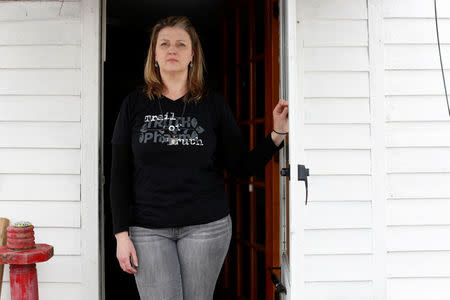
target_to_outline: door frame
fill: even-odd
[[[86,274],[83,291],[84,298],[97,297],[104,300],[104,268],[100,255],[103,248],[103,228],[102,212],[103,166],[103,137],[102,133],[103,111],[103,63],[105,59],[106,29],[106,0],[93,1],[81,0],[81,15],[83,28],[82,53],[84,58],[82,62],[82,93],[83,99],[81,121],[82,119],[82,139],[81,196],[82,202],[81,217],[84,221],[81,230],[82,238],[82,264],[83,274]],[[289,100],[289,140],[290,166],[296,166],[305,161],[304,142],[301,135],[304,125],[303,77],[296,74],[303,69],[303,55],[301,26],[297,25],[297,9],[296,0],[280,0],[280,20],[286,17],[287,63],[285,67],[288,73],[286,101]],[[290,199],[296,199],[289,204],[289,224],[288,245],[289,259],[280,252],[279,261],[272,261],[271,265],[275,267],[281,265],[281,278],[288,290],[287,299],[301,299],[304,294],[304,253],[303,249],[305,208],[304,204],[305,192],[304,183],[298,181],[296,168],[292,168],[289,184]],[[266,76],[271,76],[273,86],[267,87],[272,94],[272,101],[266,101],[266,109],[272,110],[281,95],[280,90],[271,87],[281,86],[278,57],[284,42],[281,33],[281,20],[279,26],[273,22],[266,29],[278,33],[279,39],[269,41],[271,57],[270,66],[266,66]],[[280,217],[273,213],[271,223],[274,232],[280,229],[275,226],[277,222],[281,228]],[[278,197],[279,181],[273,180],[271,196]],[[266,5],[272,5],[265,11],[272,15],[274,3],[278,0],[266,0]],[[281,238],[274,242],[275,250],[280,251]],[[273,175],[279,175],[279,168],[272,168]],[[270,284],[266,284],[266,292],[274,287],[269,280]],[[274,43],[281,43],[274,48]],[[266,208],[266,216],[270,213]],[[93,166],[92,161],[97,162]]]
[[[103,150],[101,142],[102,137],[101,130],[101,114],[102,92],[101,44],[102,36],[101,31],[102,5],[101,0],[81,0],[80,5],[81,46],[81,124],[81,136],[80,147],[81,151],[80,186],[80,212],[81,226],[80,230],[81,242],[80,248],[81,252],[81,269],[83,276],[80,286],[82,299],[101,299],[101,287],[102,283],[99,276],[102,272],[100,258],[101,244],[100,237],[102,233],[100,226],[102,221],[99,217],[101,206],[101,187],[100,180],[102,173],[100,154]]]
[[[282,267],[282,281],[287,289],[287,295],[282,295],[283,299],[305,299],[304,274],[304,235],[305,207],[304,200],[306,196],[305,184],[298,180],[297,166],[305,162],[305,147],[304,140],[301,133],[305,132],[304,127],[304,101],[303,76],[299,76],[304,69],[303,52],[303,41],[302,26],[300,26],[301,19],[297,20],[299,7],[296,0],[280,0],[281,29],[283,32],[280,36],[280,44],[287,59],[286,59],[281,67],[287,76],[282,87],[289,103],[289,162],[290,166],[289,197],[290,199],[288,212],[289,218],[287,243],[288,241],[288,252],[289,256],[283,254],[281,259]]]

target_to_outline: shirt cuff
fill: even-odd
[[[278,150],[282,149],[284,146],[284,140],[283,140],[278,147],[273,141],[271,135],[271,131],[266,137],[266,139],[272,150],[275,152]]]
[[[126,231],[128,232],[129,230],[129,226],[127,225],[122,225],[118,226],[113,226],[113,233],[114,235],[121,232]]]

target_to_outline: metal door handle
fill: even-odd
[[[307,168],[303,165],[298,165],[298,180],[301,181],[305,181],[306,194],[305,205],[307,205],[308,193],[308,183],[307,178],[309,175],[309,169]],[[281,169],[280,174],[282,176],[287,176],[290,180],[290,167],[286,167]]]

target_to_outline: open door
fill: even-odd
[[[287,176],[280,176],[280,245],[281,277],[281,282],[286,290],[286,294],[279,291],[275,291],[281,294],[281,299],[290,299],[289,295],[290,289],[290,281],[289,246],[289,198],[288,189],[289,177]],[[288,95],[288,46],[286,22],[287,20],[286,16],[287,8],[286,1],[281,0],[280,7],[280,88],[280,97],[289,101],[289,105],[291,105]],[[287,143],[289,135],[285,142],[286,143],[281,152],[280,157],[280,168],[285,171],[289,165],[289,143]],[[289,117],[293,117],[292,116],[289,112]]]
[[[296,46],[303,42],[298,39],[297,30],[297,16],[296,0],[280,0],[280,97],[289,101],[289,142],[280,154],[280,166],[285,175],[280,178],[280,224],[281,282],[287,291],[279,294],[281,299],[305,299],[304,280],[304,227],[305,205],[307,198],[307,177],[310,171],[300,164],[305,161],[304,146],[302,136],[304,124],[304,119],[302,79],[296,74],[302,66],[303,53],[296,51],[304,48]]]
[[[273,129],[273,109],[279,100],[279,17],[278,0],[233,0],[226,2],[223,8],[222,57],[222,91],[236,117],[240,129],[251,150]],[[233,224],[233,236],[224,267],[223,289],[230,299],[262,300],[273,300],[275,289],[271,279],[271,269],[275,267],[274,273],[280,278],[280,237],[279,158],[277,154],[267,167],[247,181],[226,176],[226,186]]]

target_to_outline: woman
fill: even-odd
[[[283,139],[288,130],[288,103],[281,99],[273,111],[274,129],[259,146],[248,152],[230,108],[222,96],[205,91],[203,80],[204,59],[199,39],[187,17],[169,17],[155,24],[153,29],[144,74],[146,85],[143,90],[137,89],[125,97],[116,122],[112,140],[111,203],[114,233],[117,241],[117,258],[123,271],[134,275],[141,299],[161,299],[212,300],[214,288],[230,243],[232,226],[221,174],[222,167],[237,176],[248,177],[267,164],[275,153],[284,145]]]

